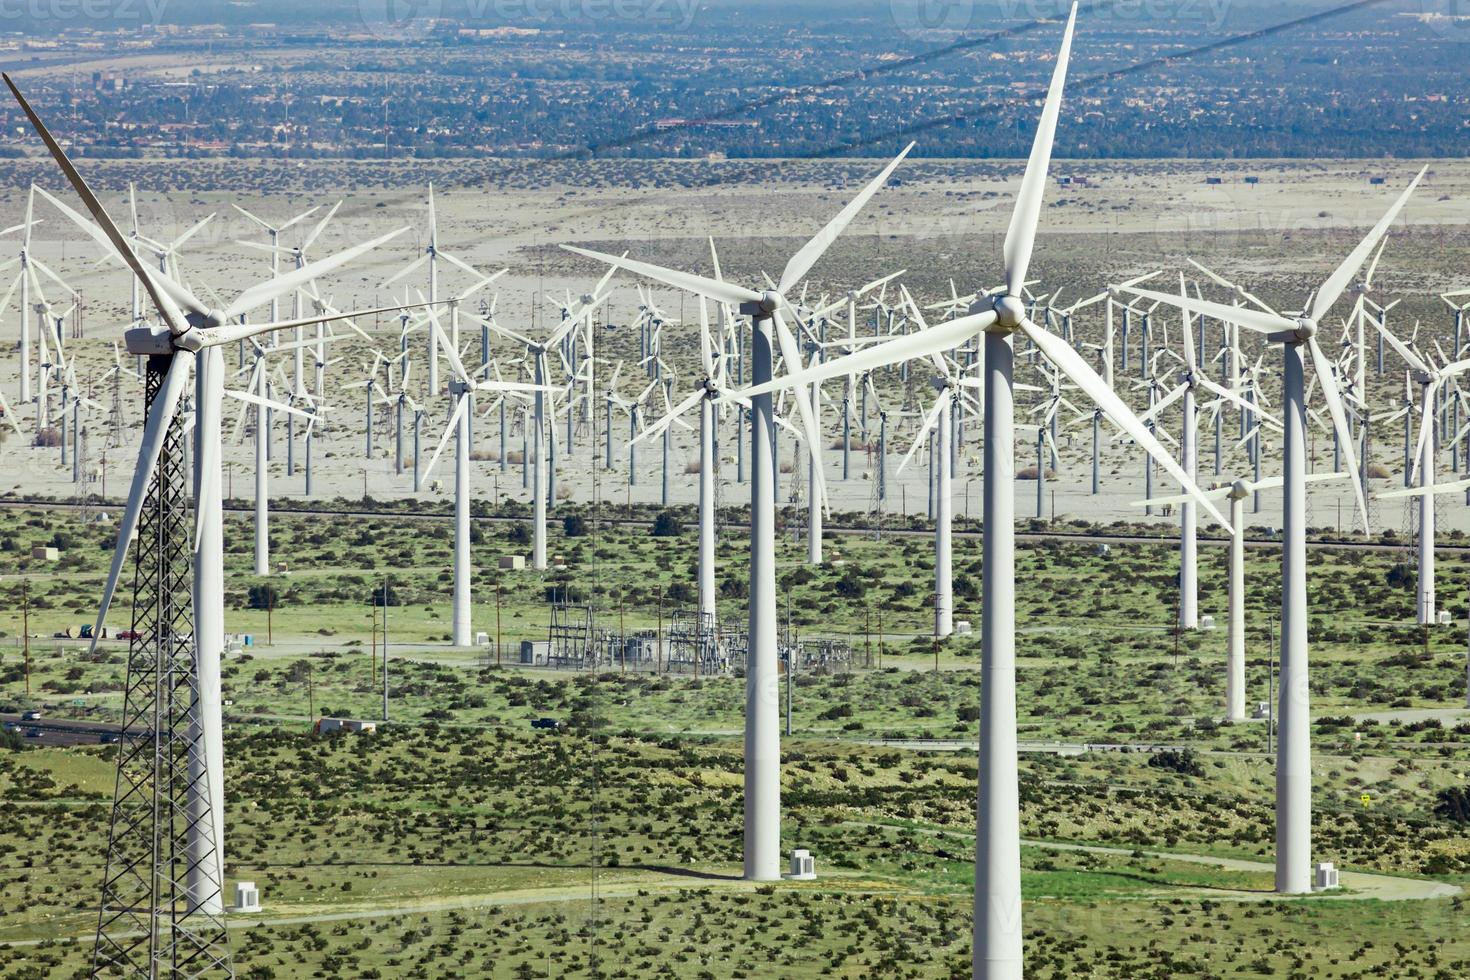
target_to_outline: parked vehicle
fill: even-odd
[[[547,717],[543,717],[531,720],[531,727],[535,729],[549,729],[553,730],[561,728],[562,724],[559,720]]]

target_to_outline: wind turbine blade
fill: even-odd
[[[41,187],[34,189],[104,248],[104,256],[119,259],[139,276],[147,293],[165,322],[176,335],[186,330],[180,308],[202,315],[208,313],[208,308],[187,290],[164,274],[142,265],[130,247],[125,254],[117,253],[115,244],[103,228],[90,221]]]
[[[920,429],[916,435],[912,445],[895,471],[895,476],[902,473],[906,465],[910,462],[930,431],[934,427],[943,411],[948,409],[950,398],[950,389],[946,387],[939,395],[934,404],[926,415]]]
[[[632,445],[648,440],[659,435],[683,414],[695,405],[706,395],[706,391],[701,387],[674,406],[667,408],[665,415],[653,424],[645,429],[627,444]]]
[[[416,259],[381,283],[381,287],[388,287],[399,281],[426,264],[429,260],[429,256],[427,253],[420,256]]]
[[[193,363],[193,354],[179,352],[174,355],[162,384],[155,394],[147,416],[126,506],[118,528],[118,535],[108,576],[104,588],[93,635],[92,650],[102,634],[102,630],[125,560],[131,538],[138,524],[149,486],[155,473],[169,427],[173,421]]]
[[[985,311],[943,323],[926,331],[901,335],[854,353],[787,374],[768,383],[745,389],[738,393],[745,397],[804,384],[809,385],[842,375],[863,374],[875,368],[928,357],[931,353],[959,346],[966,340],[983,331],[995,322],[995,312]]]
[[[264,334],[307,326],[407,310],[431,307],[433,304],[423,303],[405,306],[399,305],[347,312],[329,311],[299,319],[269,323],[226,323],[206,331],[200,331],[202,346],[207,347],[235,342]],[[314,347],[319,342],[331,342],[339,338],[335,336],[327,336],[320,339],[310,338],[297,344],[281,345],[271,350],[290,350],[297,346]]]
[[[461,415],[465,412],[468,402],[466,398],[460,396],[456,401],[456,406],[450,417],[442,434],[437,447],[424,471],[422,478],[425,482],[446,446],[451,435],[455,433]]]
[[[1310,317],[1315,322],[1320,322],[1362,266],[1365,260],[1388,230],[1418,185],[1427,170],[1426,164],[1378,223],[1333,273],[1317,292],[1312,303]]]
[[[342,201],[340,200],[331,206],[327,213],[302,240],[300,249],[303,253],[313,245],[340,208]],[[312,212],[307,212],[292,219],[285,227],[302,219]],[[317,210],[313,207],[312,211]]]
[[[31,106],[21,93],[7,73],[0,73],[3,80],[46,145],[52,156],[103,232],[117,254],[138,276],[162,317],[176,336],[188,329],[180,317],[169,323],[171,315],[177,312],[173,303],[166,304],[156,282],[107,214],[100,202]]]
[[[1003,249],[1007,291],[1010,295],[1019,297],[1024,287],[1037,229],[1067,70],[1078,6],[1074,3],[1071,9],[1044,106],[1008,228]]]
[[[1379,318],[1369,317],[1376,328],[1394,351],[1401,357],[1408,366],[1427,375],[1431,375],[1435,373],[1425,361],[1415,352],[1386,329]]]
[[[777,290],[782,294],[803,280],[813,266],[866,204],[883,186],[913,148],[915,144],[911,141],[893,160],[816,235],[791,257],[783,271]]]
[[[244,390],[226,389],[225,394],[240,401],[259,406],[277,412],[295,415],[305,418],[312,418],[312,413],[281,402],[260,396]]]
[[[810,502],[810,506],[819,506],[825,510],[826,497],[821,455],[821,439],[814,407],[810,398],[809,385],[803,384],[791,388],[807,443],[813,466],[815,489],[818,499]],[[775,330],[784,360],[788,366],[800,366],[802,362],[799,346],[785,321],[781,312],[778,308],[772,315]]]
[[[1061,339],[1039,327],[1028,318],[1022,321],[1020,329],[1044,355],[1077,385],[1112,421],[1155,459],[1184,490],[1194,496],[1222,528],[1232,530],[1229,522],[1132,411],[1071,346]]]
[[[393,239],[409,229],[400,228],[379,237],[344,250],[328,258],[307,264],[289,273],[267,280],[245,290],[226,308],[223,315],[227,320],[267,303],[273,298],[285,295],[313,280],[339,268],[361,255]]]
[[[1180,296],[1125,286],[1119,287],[1138,296],[1197,314],[1228,321],[1260,333],[1270,333],[1295,330],[1297,326],[1295,321],[1273,314],[1241,307],[1228,305],[1186,296]]]
[[[1355,453],[1353,436],[1332,370],[1331,364],[1321,350],[1314,335],[1307,342],[1316,375],[1319,380],[1323,396],[1327,404],[1338,439],[1338,447],[1343,457],[1344,469],[1350,474],[1356,500],[1362,517],[1365,534],[1370,533],[1368,513]]]
[[[1386,499],[1427,495],[1437,495],[1462,491],[1470,488],[1470,479],[1448,483],[1402,488],[1380,492],[1374,495],[1378,499]]]
[[[569,245],[561,245],[565,250],[615,266],[679,289],[705,296],[710,299],[733,304],[748,302],[758,302],[763,298],[761,293],[733,284],[696,275],[667,269],[652,264]]]

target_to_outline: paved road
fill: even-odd
[[[80,721],[57,718],[45,718],[34,721],[23,721],[20,714],[0,714],[0,722],[5,728],[14,730],[26,737],[29,743],[44,746],[67,746],[98,743],[116,736],[122,726],[114,724]],[[37,737],[26,736],[26,732],[39,732]]]
[[[1090,543],[1152,545],[1174,548],[1178,545],[1177,535],[1171,532],[1154,535],[1121,534],[1104,532],[1025,531],[1017,529],[1017,540],[1047,540]],[[389,511],[323,510],[295,507],[272,500],[271,513],[277,515],[338,516],[359,519],[383,519],[446,522],[453,520],[452,514],[421,511]],[[1408,548],[1407,542],[1390,543],[1347,540],[1308,540],[1307,547],[1311,549],[1398,552]],[[17,498],[0,500],[0,507],[19,509],[44,508],[51,511],[78,508],[76,502]],[[873,533],[871,528],[827,523],[823,530],[840,535],[867,535]],[[602,522],[639,527],[652,526],[651,519],[603,517]],[[1279,538],[1247,538],[1244,545],[1249,548],[1280,548]],[[882,533],[892,536],[932,536],[932,529],[890,529]],[[1470,554],[1470,545],[1437,544],[1435,550],[1441,554]],[[525,518],[501,517],[474,517],[473,521],[480,523],[519,523]],[[1202,533],[1197,541],[1204,546],[1224,546],[1229,543],[1224,537],[1212,537]],[[980,539],[982,531],[956,529],[953,533],[956,538]],[[253,515],[253,509],[248,507],[225,507],[226,514]],[[92,510],[121,511],[121,505],[88,504]],[[744,528],[748,525],[727,521],[727,528]]]

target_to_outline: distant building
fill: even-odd
[[[1206,185],[1221,185],[1223,182],[1223,178],[1216,176],[1206,176],[1205,181]]]
[[[1256,185],[1260,183],[1260,179],[1258,176],[1248,175],[1243,178],[1243,183],[1250,185]]]
[[[1382,185],[1386,183],[1386,178],[1382,176],[1370,176],[1369,181],[1370,185]]]

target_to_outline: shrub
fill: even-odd
[[[655,520],[651,532],[652,536],[659,537],[673,537],[681,535],[683,531],[682,526],[676,516],[670,511],[660,511]]]

